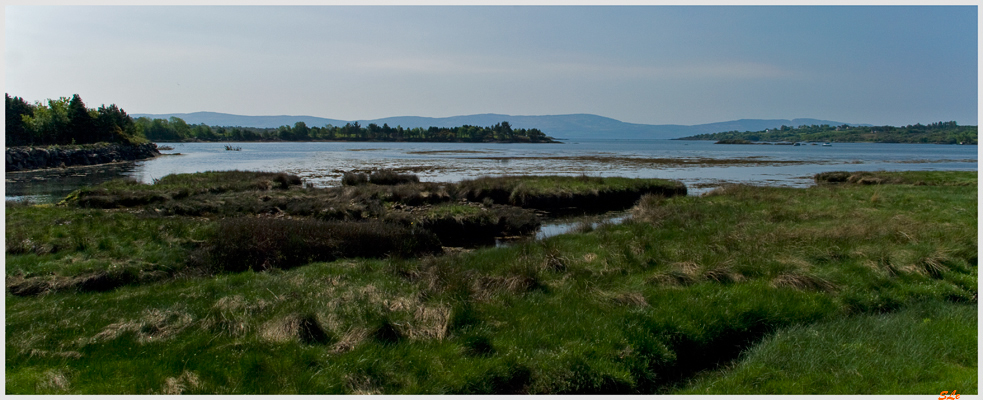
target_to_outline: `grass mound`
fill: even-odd
[[[513,237],[531,234],[541,226],[540,218],[533,211],[517,207],[496,205],[489,207],[475,204],[446,203],[433,206],[416,208],[410,211],[393,211],[386,218],[408,226],[415,226],[432,232],[438,236],[444,246],[463,247],[473,247],[479,245],[493,245],[496,237]]]
[[[373,171],[369,176],[369,183],[380,185],[396,185],[412,183],[418,183],[419,179],[417,175],[413,174],[401,174],[393,170],[384,169],[382,170]]]
[[[595,212],[599,210],[614,210],[630,208],[644,194],[656,194],[668,197],[673,196],[686,196],[686,186],[676,181],[656,179],[639,179],[588,177],[538,176],[523,177],[513,176],[503,177],[487,177],[463,181],[458,185],[460,196],[470,201],[482,202],[486,201],[496,203],[556,212]]]
[[[283,173],[239,171],[222,171],[190,174],[178,174],[165,176],[151,184],[142,184],[132,179],[119,179],[104,183],[97,187],[77,190],[63,200],[61,204],[89,208],[123,208],[162,203],[171,200],[181,200],[197,194],[256,191],[285,190],[302,184],[302,180],[296,176]]]
[[[278,219],[245,217],[223,220],[219,223],[216,234],[192,258],[192,263],[207,266],[211,271],[224,272],[259,271],[271,269],[285,269],[320,261],[330,261],[340,258],[369,257],[408,257],[441,252],[440,242],[432,233],[380,222],[333,222],[299,219]]]
[[[890,184],[900,184],[946,186],[975,186],[977,182],[976,176],[958,175],[947,174],[939,171],[865,171],[857,172],[833,171],[816,174],[814,179],[817,184],[833,184],[842,183],[867,185]]]

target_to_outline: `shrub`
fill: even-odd
[[[301,178],[295,175],[286,174],[281,172],[276,174],[273,179],[276,184],[276,189],[287,189],[291,186],[295,185],[298,186],[302,184]]]
[[[370,183],[381,185],[396,185],[408,183],[419,183],[419,178],[414,174],[402,174],[390,169],[384,169],[372,172],[368,179]]]
[[[363,173],[351,172],[347,172],[343,174],[341,181],[343,186],[357,186],[365,184],[369,182],[369,178],[367,174]]]
[[[840,171],[833,171],[831,172],[825,172],[815,175],[815,180],[817,184],[828,183],[839,183],[846,182],[850,175],[850,172]]]

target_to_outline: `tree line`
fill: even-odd
[[[203,124],[189,124],[177,117],[166,119],[132,118],[114,104],[88,110],[78,94],[44,102],[29,103],[22,98],[6,95],[6,146],[87,144],[101,142],[120,143],[201,141],[358,141],[443,142],[511,142],[550,143],[555,141],[538,129],[515,129],[506,121],[487,127],[466,125],[452,128],[437,127],[421,128],[391,127],[387,124],[379,125],[371,123],[363,127],[357,121],[340,126],[309,127],[303,122],[271,128],[233,127],[210,126]]]
[[[45,103],[39,102],[32,104],[19,97],[12,97],[6,93],[5,104],[5,146],[86,144],[102,142],[135,144],[143,141],[134,120],[114,104],[107,106],[103,105],[95,109],[88,109],[77,93],[70,98],[62,97],[56,100],[49,100]]]
[[[376,141],[399,142],[515,142],[548,143],[554,140],[536,128],[528,129],[514,128],[506,121],[487,127],[466,125],[450,128],[443,127],[415,128],[391,127],[387,124],[380,126],[374,123],[363,126],[356,122],[347,123],[343,126],[326,125],[322,127],[310,127],[302,121],[296,122],[292,127],[285,125],[275,128],[230,127],[210,126],[203,124],[189,124],[177,117],[166,119],[151,119],[143,117],[134,120],[148,140],[162,142],[201,141]]]
[[[899,127],[889,126],[851,126],[846,124],[837,126],[824,125],[801,125],[797,127],[782,126],[778,128],[754,132],[743,132],[733,131],[703,134],[683,138],[679,140],[741,140],[767,142],[855,142],[900,143],[970,144],[977,144],[978,138],[977,126],[960,126],[955,121],[941,122],[926,125],[918,124]]]

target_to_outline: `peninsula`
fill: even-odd
[[[853,126],[845,124],[837,126],[825,125],[801,125],[795,128],[783,125],[777,129],[769,129],[753,132],[743,132],[733,131],[703,134],[680,138],[677,140],[716,140],[723,144],[748,144],[755,142],[861,142],[888,143],[923,143],[946,144],[978,144],[978,126],[960,126],[954,121],[932,123],[927,125],[917,124],[900,127],[888,126]]]

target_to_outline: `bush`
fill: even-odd
[[[280,219],[245,217],[222,220],[215,234],[199,251],[192,255],[191,264],[197,264],[213,272],[239,272],[249,270],[260,271],[274,268],[285,269],[319,261],[331,261],[339,258],[360,257],[412,256],[441,252],[440,242],[432,233],[422,230],[413,230],[399,225],[376,222],[331,222],[301,219]]]
[[[302,184],[301,178],[297,176],[284,173],[277,173],[273,178],[273,182],[276,183],[276,189],[287,189],[291,186],[296,185],[298,186]]]
[[[419,178],[414,174],[402,174],[390,169],[385,169],[372,172],[368,179],[370,183],[381,185],[396,185],[408,183],[419,183]]]
[[[356,186],[363,185],[369,182],[369,178],[367,174],[363,173],[351,172],[347,172],[343,174],[341,181],[343,186]]]

